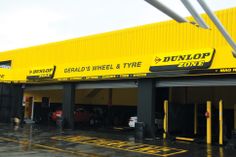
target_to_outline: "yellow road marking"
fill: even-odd
[[[55,136],[55,137],[50,138],[56,140],[61,140],[67,142],[77,143],[91,145],[102,147],[115,149],[120,150],[133,152],[138,153],[147,154],[151,155],[167,157],[187,152],[187,150],[180,149],[163,146],[158,146],[146,144],[130,142],[117,140],[112,140],[94,137],[80,136],[62,136],[64,137],[59,136]]]
[[[0,140],[10,142],[19,143],[17,144],[27,145],[31,144],[34,147],[36,147],[50,150],[57,151],[59,152],[72,154],[80,156],[95,157],[104,157],[104,155],[97,155],[90,153],[81,152],[77,151],[72,151],[59,148],[45,145],[39,144],[33,144],[32,142],[32,144],[28,141],[20,141],[13,139],[4,137],[0,137]]]

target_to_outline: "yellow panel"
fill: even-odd
[[[102,89],[98,91],[95,95],[89,96],[89,93],[93,91],[95,89],[85,89],[81,90],[76,90],[76,104],[82,104],[99,105],[107,105],[108,103],[108,90],[106,89]]]
[[[112,98],[112,105],[120,105],[133,106],[137,106],[138,101],[137,96],[138,98],[138,93],[137,89],[132,89],[132,88],[130,89],[113,89]]]
[[[24,93],[24,97],[34,97],[34,102],[42,102],[42,97],[49,97],[50,101],[50,103],[62,103],[63,91],[61,90],[46,90],[48,91],[44,90],[46,91],[41,90],[43,91],[25,91]]]

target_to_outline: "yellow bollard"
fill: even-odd
[[[211,118],[211,101],[207,101],[207,110],[206,114],[207,122],[207,144],[211,144],[212,142],[212,133]]]
[[[197,104],[194,104],[194,135],[198,134],[197,133],[197,121],[198,123],[197,115],[198,111]]]
[[[219,144],[222,145],[223,145],[223,102],[221,99],[219,102]]]
[[[164,118],[163,122],[164,120],[163,125],[164,132],[163,135],[163,139],[166,139],[167,138],[168,126],[168,100],[165,100],[164,103]]]

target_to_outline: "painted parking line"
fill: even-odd
[[[127,141],[115,140],[101,138],[84,136],[54,136],[56,137],[52,137],[51,139],[63,141],[67,142],[83,144],[92,145],[100,147],[110,148],[115,149],[132,152],[145,154],[158,156],[167,157],[174,155],[183,153],[187,152],[187,150],[174,148],[170,147],[153,145],[138,143],[131,142]]]
[[[103,155],[98,155],[96,154],[83,152],[77,151],[73,151],[59,148],[46,145],[40,144],[35,144],[30,142],[26,140],[18,140],[5,137],[0,137],[0,141],[11,142],[24,145],[32,145],[30,146],[35,147],[48,150],[56,152],[67,153],[79,156],[88,157],[107,157]]]

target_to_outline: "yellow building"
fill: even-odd
[[[114,79],[140,77],[148,77],[152,76],[159,77],[159,73],[167,71],[184,71],[184,73],[177,73],[176,76],[187,75],[197,75],[212,74],[214,75],[235,73],[235,58],[232,56],[231,49],[219,32],[204,14],[204,18],[209,24],[210,30],[203,29],[187,24],[179,24],[174,21],[170,21],[157,23],[111,32],[53,43],[3,52],[0,55],[1,67],[0,72],[1,82],[20,82],[24,83],[41,82],[45,81],[50,82],[57,82],[67,80],[87,80]],[[234,39],[236,38],[235,23],[236,9],[234,8],[217,12],[217,15]]]
[[[68,107],[72,102],[76,104],[111,104],[129,106],[138,106],[138,110],[137,114],[141,121],[150,121],[153,117],[153,112],[152,108],[155,102],[151,101],[154,96],[153,87],[161,88],[168,88],[168,92],[164,97],[173,103],[180,104],[192,104],[196,103],[203,104],[210,99],[216,107],[219,99],[223,99],[225,103],[225,108],[233,110],[236,101],[232,94],[236,88],[227,86],[235,86],[236,59],[232,54],[232,50],[207,16],[203,15],[204,20],[210,25],[210,30],[203,29],[189,24],[180,24],[173,21],[160,22],[132,28],[105,33],[37,46],[8,51],[0,53],[0,81],[4,86],[17,85],[18,88],[23,85],[26,97],[35,97],[35,102],[41,102],[42,97],[50,97],[50,102],[67,104]],[[236,40],[236,8],[232,8],[216,12],[216,14],[228,31],[234,40]],[[151,114],[149,116],[143,113],[144,111]],[[147,122],[149,127],[154,124]],[[69,113],[64,116],[71,117]],[[194,20],[189,16],[190,21]],[[110,89],[113,88],[112,95]],[[99,91],[95,89],[104,89]]]

